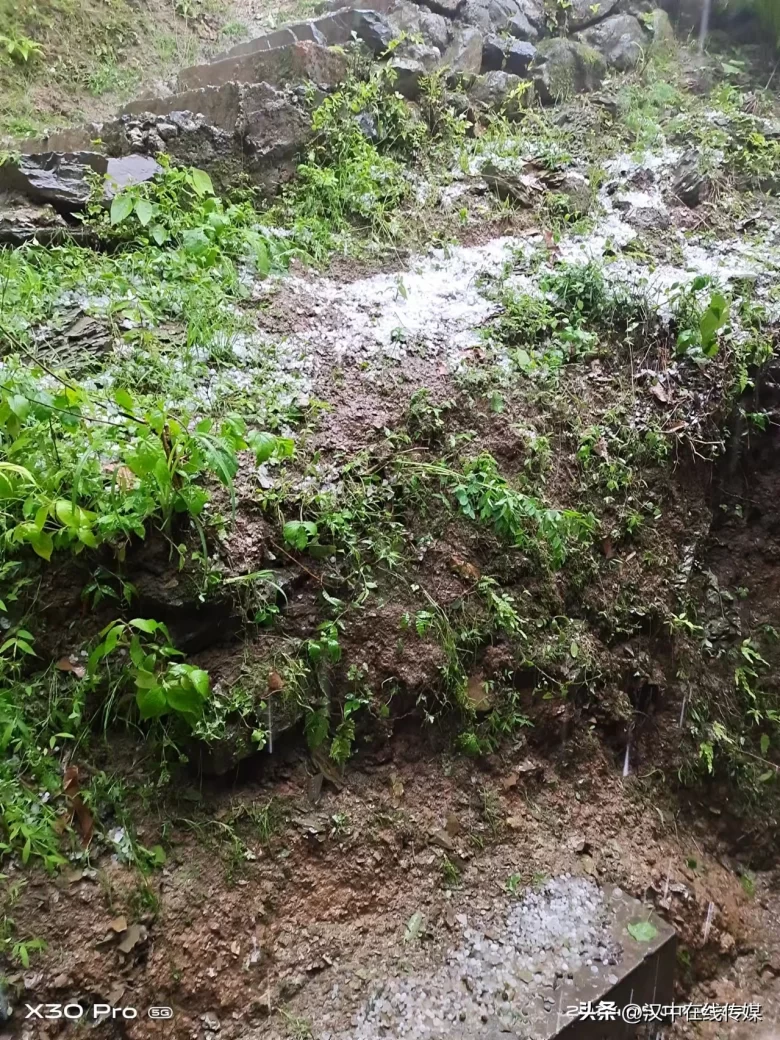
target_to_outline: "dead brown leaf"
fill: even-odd
[[[60,659],[56,662],[56,668],[59,670],[73,673],[79,679],[83,678],[86,673],[86,669],[83,665],[76,663],[74,664],[69,657],[65,656]]]
[[[272,671],[269,676],[268,681],[268,690],[269,694],[276,693],[284,689],[284,682],[278,672]]]
[[[452,838],[462,833],[463,829],[461,822],[455,813],[451,812],[447,814],[445,826],[446,831]]]
[[[454,852],[456,847],[454,842],[445,829],[441,828],[430,832],[429,839],[430,844],[438,846],[448,852]]]
[[[452,557],[449,562],[449,567],[451,571],[460,577],[470,582],[476,582],[480,580],[481,574],[479,568],[475,565],[458,557]]]
[[[87,847],[92,839],[94,828],[94,823],[92,815],[89,809],[85,804],[80,793],[78,766],[72,764],[66,767],[63,776],[63,791],[71,809],[71,819],[75,819],[83,844]]]
[[[147,936],[147,930],[143,925],[133,924],[128,927],[123,939],[118,945],[120,952],[127,954],[133,951],[134,947],[145,940]]]

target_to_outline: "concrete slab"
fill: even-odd
[[[387,14],[397,5],[398,0],[360,0],[359,7],[341,7],[313,19],[289,24],[274,31],[236,45],[217,57],[215,61],[248,55],[303,41],[308,41],[327,46],[344,45],[351,41],[353,31],[361,39],[365,38],[374,51],[382,48],[372,46],[376,41],[376,35],[372,30],[372,16]]]
[[[317,28],[317,20],[302,22],[297,22],[236,45],[227,50],[215,56],[214,60],[218,61],[230,57],[236,57],[289,45],[296,42],[308,41],[326,45],[330,42]]]
[[[345,55],[311,42],[300,42],[287,47],[281,47],[184,69],[178,76],[178,89],[182,91],[211,86],[220,86],[227,83],[268,83],[274,86],[310,81],[325,87],[333,87],[342,82],[347,72],[347,60]]]
[[[377,980],[365,1003],[352,1019],[353,1029],[327,1034],[330,1040],[411,1040],[424,1034],[429,1040],[624,1040],[635,1035],[640,1024],[622,1019],[621,1010],[630,1005],[672,1003],[675,964],[675,936],[672,928],[646,907],[614,886],[598,887],[591,879],[565,875],[527,889],[518,900],[502,899],[489,911],[455,914],[453,927],[460,926],[460,943],[436,951]],[[615,1019],[599,1020],[579,1015],[580,1005],[598,1007],[600,1001],[611,1002]],[[636,924],[645,929],[647,941],[638,941],[628,929]]]
[[[232,132],[238,127],[241,113],[242,88],[236,82],[228,82],[217,86],[209,86],[187,90],[164,96],[136,100],[127,104],[120,110],[120,114],[137,115],[148,113],[158,116],[163,116],[173,112],[191,112],[196,115],[202,115],[208,123],[221,129]]]

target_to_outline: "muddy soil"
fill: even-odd
[[[770,432],[748,428],[738,408],[726,457],[705,458],[704,440],[719,414],[722,371],[677,363],[669,343],[649,339],[640,361],[618,343],[577,365],[564,366],[555,394],[544,396],[518,376],[499,384],[484,375],[489,366],[505,371],[512,359],[495,355],[484,334],[501,310],[485,285],[516,258],[541,253],[541,264],[609,256],[611,272],[625,278],[650,274],[654,302],[663,308],[671,286],[708,268],[727,281],[755,274],[763,292],[778,258],[772,203],[759,215],[770,227],[767,243],[725,233],[714,207],[693,216],[668,190],[677,155],[666,150],[644,165],[624,155],[607,170],[616,180],[588,232],[565,232],[558,243],[527,214],[484,224],[432,252],[336,265],[324,276],[297,269],[284,279],[257,284],[245,306],[292,395],[328,404],[306,428],[299,460],[283,472],[262,473],[263,488],[299,494],[311,484],[341,488],[359,456],[363,475],[403,502],[396,458],[430,464],[461,437],[494,456],[508,480],[523,479],[536,433],[550,438],[546,495],[560,508],[576,506],[585,483],[577,455],[582,432],[619,402],[621,427],[644,429],[649,420],[675,439],[672,460],[641,472],[641,497],[658,506],[658,519],[634,536],[616,526],[624,501],[605,501],[596,561],[583,580],[572,563],[544,576],[488,527],[417,502],[403,517],[403,568],[377,567],[371,591],[342,632],[342,662],[318,679],[339,701],[356,666],[371,691],[392,690],[388,712],[361,729],[346,770],[305,751],[300,717],[281,718],[275,699],[278,662],[293,657],[323,619],[323,598],[353,591],[335,564],[284,548],[273,511],[260,508],[257,470],[245,459],[236,482],[237,516],[217,547],[223,576],[243,576],[268,566],[284,594],[274,630],[250,628],[235,598],[204,598],[196,576],[174,567],[165,543],[150,540],[129,559],[142,615],[163,619],[190,660],[209,670],[216,692],[250,684],[269,701],[270,743],[259,753],[245,742],[209,752],[167,747],[164,773],[149,769],[157,752],[132,734],[113,733],[91,746],[89,772],[126,785],[127,794],[94,806],[106,838],[55,879],[8,864],[5,884],[16,892],[11,912],[17,934],[46,936],[47,950],[10,974],[13,1003],[106,1003],[138,1013],[95,1024],[12,1020],[0,1037],[54,1037],[299,1040],[347,1031],[377,978],[404,975],[458,942],[460,918],[566,872],[619,886],[669,919],[679,937],[677,997],[688,1002],[761,1003],[766,1022],[756,1026],[673,1026],[667,1036],[774,1037],[780,1000],[780,903],[775,820],[768,805],[755,805],[756,825],[731,785],[689,781],[692,688],[718,699],[733,688],[733,663],[725,656],[703,657],[666,625],[681,579],[698,626],[725,645],[780,621],[776,373],[764,371],[743,411],[767,412]],[[432,632],[411,633],[406,616],[428,607],[467,611],[481,576],[493,576],[535,622],[565,617],[565,653],[527,660],[507,636],[494,632],[472,649],[468,689],[482,698],[485,680],[505,683],[530,726],[517,725],[495,751],[472,760],[455,751],[456,720],[440,710],[445,652]],[[81,607],[83,576],[75,566],[42,586],[40,650],[55,659],[94,635],[111,615]],[[423,386],[447,416],[432,442],[414,441],[409,396]],[[126,862],[130,830],[153,861],[146,875]],[[768,691],[776,694],[777,662],[769,649]],[[173,1019],[154,1021],[147,1008],[172,1007]],[[530,285],[529,268],[516,261],[516,285]],[[485,194],[474,178],[471,205],[477,213]],[[661,230],[645,227],[647,210],[662,216]],[[597,442],[595,455],[609,462],[609,448]]]

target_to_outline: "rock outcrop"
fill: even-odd
[[[540,0],[361,0],[359,7],[343,6],[343,0],[332,0],[320,16],[292,23],[231,48],[210,62],[181,70],[170,92],[138,99],[125,106],[116,118],[17,144],[22,163],[0,168],[0,190],[64,209],[82,207],[89,193],[87,170],[115,175],[117,161],[166,153],[177,161],[207,169],[218,187],[226,187],[244,176],[271,193],[295,172],[298,157],[310,138],[310,91],[323,95],[339,87],[348,73],[348,49],[356,42],[370,57],[388,62],[395,72],[394,89],[412,101],[418,98],[424,76],[443,69],[451,86],[472,93],[464,108],[501,110],[514,119],[534,96],[547,105],[577,93],[597,90],[608,69],[625,70],[635,65],[650,48],[669,42],[671,29],[667,14],[647,0],[575,0],[551,9]]]
[[[595,90],[599,87],[606,72],[606,62],[599,52],[587,44],[577,40],[565,38],[552,38],[540,42],[533,71],[533,82],[539,98],[545,103],[553,103],[579,93]]]
[[[622,71],[628,70],[637,64],[651,41],[651,37],[636,17],[630,14],[620,13],[611,15],[596,25],[579,33],[577,38],[597,50],[605,60],[609,67]]]
[[[9,159],[0,166],[0,192],[26,197],[33,202],[51,204],[56,210],[69,211],[81,209],[93,195],[93,182],[96,174],[105,177],[104,195],[109,197],[126,185],[151,179],[160,168],[152,158],[141,155],[131,155],[124,158],[108,158],[103,154],[92,151],[57,153],[50,151],[34,155],[23,155],[16,161]]]

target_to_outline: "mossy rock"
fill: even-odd
[[[540,42],[533,71],[535,89],[541,101],[548,104],[571,97],[575,94],[591,91],[599,87],[606,72],[606,62],[600,53],[592,47],[580,41],[554,37]]]

